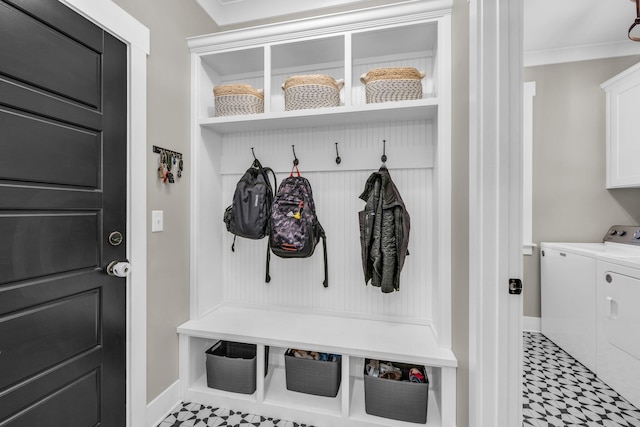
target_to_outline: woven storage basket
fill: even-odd
[[[305,109],[309,109],[329,107],[335,107],[340,105],[340,91],[344,84],[344,80],[341,79],[336,81],[333,77],[326,75],[303,75],[301,76],[292,76],[288,78],[282,87],[284,91],[285,99],[285,111]]]
[[[262,89],[256,89],[249,85],[245,84],[230,84],[226,85],[220,85],[213,88],[215,100],[215,117],[235,115],[264,113],[264,97]]]
[[[394,101],[422,99],[422,85],[421,80],[427,75],[412,67],[400,67],[398,68],[379,68],[371,69],[360,77],[361,82],[366,86],[366,103],[376,103]]]

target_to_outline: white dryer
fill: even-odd
[[[541,247],[541,317],[542,333],[595,373],[606,383],[636,406],[640,408],[640,226],[612,226],[600,243],[554,243],[542,242]]]

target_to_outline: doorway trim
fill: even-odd
[[[522,44],[523,0],[470,0],[469,15],[469,61],[470,128],[469,141],[469,215],[470,219],[469,258],[469,426],[522,426],[522,295],[509,295],[508,288],[509,278],[522,278],[522,160],[521,156],[522,134],[522,95],[523,49]]]
[[[127,190],[127,253],[132,266],[132,272],[127,281],[127,417],[127,427],[146,426],[146,359],[146,322],[146,291],[147,259],[146,238],[147,230],[146,207],[147,190],[146,167],[132,168],[132,164],[146,165],[147,153],[146,117],[147,57],[150,51],[150,33],[148,29],[110,0],[58,0],[62,3],[122,41],[128,46],[128,122],[127,131],[128,137]]]

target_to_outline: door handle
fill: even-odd
[[[607,317],[610,319],[614,320],[616,319],[618,314],[617,311],[617,303],[614,301],[612,297],[606,297],[607,305]]]
[[[113,261],[106,266],[106,271],[108,275],[118,277],[126,277],[130,274],[131,266],[128,261]]]

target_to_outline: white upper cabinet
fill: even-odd
[[[640,157],[640,119],[638,121],[640,92],[640,62],[600,85],[606,92],[606,185],[608,189],[619,188],[640,187],[640,169],[637,162]]]

